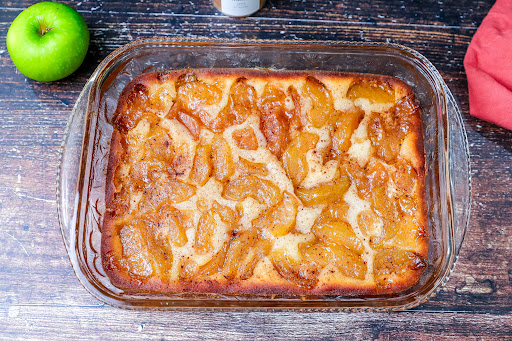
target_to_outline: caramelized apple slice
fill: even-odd
[[[267,176],[268,175],[268,171],[267,167],[264,163],[260,163],[252,162],[240,157],[238,162],[237,165],[238,172],[241,174],[252,175]]]
[[[393,179],[400,193],[405,194],[410,194],[412,191],[418,178],[417,172],[410,163],[404,160],[400,160],[397,164],[398,166],[396,171],[394,174]]]
[[[196,276],[197,272],[199,271],[199,267],[197,263],[193,260],[187,258],[181,261],[178,267],[179,274],[178,277],[180,281],[185,282],[189,282],[193,280]]]
[[[215,84],[208,84],[198,79],[194,73],[189,72],[180,76],[175,84],[176,90],[176,98],[172,106],[167,115],[169,119],[176,119],[186,127],[196,141],[199,137],[202,124],[209,124],[211,120],[209,112],[204,111],[204,107],[218,103],[221,99],[222,95],[222,88]]]
[[[400,150],[402,135],[395,131],[391,130],[385,128],[383,120],[378,113],[373,113],[370,118],[368,125],[368,132],[372,145],[376,148],[378,157],[389,163],[396,159]]]
[[[150,226],[156,239],[164,241],[164,244],[168,244],[168,242],[172,242],[176,246],[180,247],[186,244],[188,239],[187,238],[183,222],[185,218],[181,212],[168,203],[164,203],[157,212],[155,219],[155,223]]]
[[[248,127],[234,131],[232,136],[238,147],[242,149],[251,150],[256,150],[258,147],[258,142],[255,134],[253,129],[251,127]]]
[[[146,149],[144,148],[147,141],[148,137],[151,133],[151,123],[144,119],[141,119],[135,127],[127,133],[118,133],[114,132],[115,135],[119,136],[119,141],[120,145],[125,147],[126,151],[123,156],[124,161],[127,163],[131,163],[140,161],[144,156]]]
[[[192,113],[197,110],[205,106],[216,104],[222,99],[222,90],[214,84],[208,84],[198,79],[196,75],[190,72],[180,76],[176,82],[176,92],[177,94],[176,101],[180,102],[185,110]]]
[[[368,99],[372,103],[393,103],[395,98],[393,89],[386,83],[374,80],[364,80],[360,81],[357,81],[352,84],[349,89],[346,96],[351,100],[355,100],[359,98],[364,98]]]
[[[335,259],[334,253],[332,251],[326,244],[320,241],[316,240],[311,243],[303,243],[299,245],[299,250],[302,254],[306,262],[311,263],[312,266],[315,266],[321,269],[327,266],[331,262]]]
[[[145,151],[149,151],[154,159],[163,161],[169,163],[174,159],[175,153],[173,143],[171,138],[165,129],[158,126],[151,126],[151,128],[148,135],[144,146]]]
[[[356,170],[352,173],[352,177],[355,184],[358,190],[360,195],[366,200],[370,200],[371,195],[374,188],[381,187],[385,187],[389,179],[389,176],[386,169],[382,163],[377,161],[371,161],[365,169],[366,170]]]
[[[407,195],[403,195],[399,197],[398,203],[400,210],[406,215],[408,215],[413,216],[415,213],[418,207],[417,201],[415,197]]]
[[[113,124],[115,128],[124,133],[125,133],[135,128],[142,118],[150,122],[158,122],[159,118],[153,113],[146,111],[149,104],[149,90],[147,86],[141,83],[137,83],[132,85],[128,85],[122,92],[121,96],[125,96],[125,101],[119,101],[119,104],[114,115]]]
[[[240,217],[238,213],[232,209],[226,206],[224,206],[220,204],[215,200],[212,205],[211,211],[217,214],[218,214],[221,219],[226,223],[232,226],[238,221]]]
[[[374,210],[380,217],[386,221],[391,222],[398,220],[398,198],[393,195],[388,194],[385,186],[374,187],[371,194],[371,205]]]
[[[203,254],[208,252],[213,251],[214,247],[212,243],[212,237],[214,233],[216,225],[215,219],[212,211],[207,211],[202,214],[199,220],[196,232],[195,248],[199,254]]]
[[[292,181],[294,186],[298,186],[304,179],[307,175],[309,168],[306,158],[306,153],[316,145],[319,139],[317,134],[305,132],[302,133],[292,140],[283,155],[283,163],[288,175]]]
[[[215,118],[211,122],[207,123],[208,128],[210,128],[213,132],[217,133],[221,133],[228,127],[234,124],[235,124],[236,117],[232,111],[232,109],[228,104],[227,106],[223,108]]]
[[[280,249],[274,250],[270,253],[270,259],[275,269],[282,277],[300,287],[311,289],[317,285],[318,281],[319,270],[315,266],[311,266],[311,263],[307,262],[303,262],[303,258],[297,259],[291,257],[285,249]]]
[[[238,78],[233,84],[230,90],[229,99],[236,117],[235,124],[242,124],[252,111],[256,109],[257,101],[257,95],[256,91],[253,86],[247,84],[245,78]]]
[[[174,157],[172,161],[168,170],[169,175],[174,178],[182,177],[190,168],[190,160],[193,156],[193,152],[190,150],[190,146],[186,143],[175,144],[174,151]]]
[[[309,76],[306,79],[302,89],[302,93],[305,98],[309,99],[311,106],[310,110],[306,114],[308,121],[316,128],[320,128],[325,125],[325,123],[329,121],[333,110],[333,101],[330,93],[323,83],[313,77]]]
[[[335,256],[335,266],[340,270],[343,275],[357,279],[364,280],[366,275],[367,269],[367,265],[358,253],[348,249],[341,247],[330,247]]]
[[[270,252],[272,246],[270,241],[264,239],[260,239],[252,246],[248,249],[246,254],[240,260],[237,271],[238,276],[241,280],[245,280],[250,278],[253,274],[255,268],[258,262]]]
[[[215,274],[222,270],[229,244],[226,242],[218,252],[214,255],[210,261],[200,267],[196,273],[197,277],[201,277],[210,276]]]
[[[343,222],[337,221],[330,221],[328,222],[318,222],[314,224],[313,229],[314,234],[320,239],[326,243],[333,244],[340,246],[345,247],[359,254],[360,254],[365,250],[361,241],[354,232],[351,226]]]
[[[157,111],[160,115],[165,114],[168,112],[173,103],[174,96],[173,92],[164,85],[158,88],[151,91],[148,98],[151,108]]]
[[[268,180],[257,177],[253,175],[245,175],[231,181],[226,185],[223,191],[222,196],[227,199],[230,200],[242,201],[249,197],[254,199],[263,204],[267,204],[271,206],[275,205],[281,200],[281,191],[274,183]]]
[[[267,141],[267,149],[271,151],[278,158],[280,158],[289,142],[289,121],[285,104],[285,100],[286,96],[282,90],[270,83],[266,85],[259,102],[259,106],[261,113],[261,129]]]
[[[410,216],[403,216],[398,221],[390,223],[384,224],[383,232],[381,236],[371,239],[370,245],[374,248],[379,248],[391,245],[399,246],[399,247],[412,250],[416,248],[419,240],[426,237],[424,231],[414,217]]]
[[[347,217],[349,208],[349,204],[341,198],[331,203],[325,208],[322,211],[318,219],[323,222],[326,221],[334,220],[347,223],[348,225],[348,219]]]
[[[327,204],[331,202],[337,198],[341,198],[350,186],[350,180],[346,177],[341,177],[336,180],[313,187],[308,189],[300,187],[295,191],[299,199],[307,206],[318,205],[323,204]]]
[[[152,158],[148,158],[143,161],[137,162],[133,164],[130,170],[129,175],[129,182],[133,185],[135,189],[141,189],[145,187],[149,183],[155,181],[161,177],[161,176],[166,174],[167,166],[165,162]]]
[[[167,200],[173,203],[179,203],[188,200],[191,196],[195,195],[196,189],[192,186],[182,182],[175,180],[173,180],[168,182],[164,185],[162,189],[167,192]]]
[[[243,231],[242,234],[234,238],[231,242],[227,250],[222,268],[222,272],[225,277],[232,280],[237,276],[238,272],[239,260],[242,259],[244,254],[247,254],[247,250],[249,245],[255,242],[256,236],[252,231]]]
[[[286,96],[282,89],[277,85],[271,83],[267,83],[261,96],[259,100],[259,106],[264,108],[269,109],[273,107],[283,105],[285,100]]]
[[[357,279],[364,280],[367,272],[367,266],[359,254],[344,248],[326,244],[320,241],[316,241],[311,245],[301,245],[300,249],[301,249],[304,255],[304,262],[311,263],[311,267],[323,268],[329,264],[331,264],[340,270],[341,273],[345,276]]]
[[[122,227],[120,231],[120,241],[122,248],[123,259],[121,263],[129,272],[139,276],[146,277],[152,275],[154,271],[153,266],[147,251],[147,245],[145,239],[141,233],[140,226],[137,226],[136,221]],[[172,258],[172,253],[169,254]]]
[[[128,271],[139,276],[145,276],[148,274],[166,275],[171,268],[173,256],[169,240],[169,236],[164,233],[158,233],[151,219],[147,220],[146,218],[138,217],[130,222],[121,229],[120,234],[120,241],[123,248],[124,265],[128,267]]]
[[[364,116],[364,111],[357,107],[352,108],[354,109],[348,111],[339,113],[338,117],[334,125],[335,128],[332,139],[332,153],[334,156],[338,156],[348,151],[351,145],[351,137],[352,135],[359,125]]]
[[[394,109],[395,111],[394,116],[398,118],[399,122],[399,129],[402,134],[405,135],[420,128],[419,127],[421,123],[418,104],[414,100],[412,96],[406,96],[399,99]]]
[[[216,135],[212,142],[212,154],[213,175],[218,181],[223,182],[227,181],[233,175],[234,171],[233,159],[232,158],[231,149],[228,144],[222,136]]]
[[[275,237],[283,236],[289,233],[294,228],[298,205],[299,204],[296,198],[289,193],[285,191],[283,196],[283,200],[275,206],[270,207],[266,209],[255,219],[252,222],[253,227],[258,230],[268,229]]]
[[[196,154],[194,158],[193,165],[189,175],[190,180],[197,185],[202,186],[208,181],[211,175],[212,171],[212,163],[211,154],[212,148],[211,144],[207,143],[201,143],[196,150]]]
[[[389,181],[389,176],[385,166],[381,162],[375,161],[370,163],[366,170],[366,175],[370,183],[370,187],[374,188],[376,187],[383,186]]]
[[[185,201],[194,195],[196,191],[195,187],[192,186],[177,180],[159,180],[152,186],[150,186],[144,190],[144,195],[139,204],[139,210],[143,212],[157,208],[162,202],[167,201],[173,204]]]
[[[389,249],[382,249],[375,255],[374,262],[374,278],[379,286],[385,289],[392,287],[393,283],[404,279],[406,275],[410,273],[411,270],[416,271],[423,270],[427,265],[426,259],[412,252],[399,249],[391,248]]]
[[[268,241],[263,239],[259,239],[255,231],[248,230],[243,232],[232,240],[225,257],[225,260],[223,268],[223,273],[226,278],[233,279],[237,278],[241,280],[247,279],[251,277],[255,267],[260,260],[267,255],[271,248],[271,243]]]
[[[367,237],[372,236],[379,236],[381,232],[379,225],[379,219],[375,212],[371,210],[364,210],[359,213],[357,217],[358,226],[362,234]]]
[[[246,119],[256,108],[257,96],[255,89],[246,83],[246,78],[239,78],[232,85],[229,93],[227,105],[223,108],[215,119],[210,123],[209,128],[217,133],[221,132],[226,128],[232,125],[243,123]]]
[[[300,100],[300,96],[296,88],[292,86],[289,86],[287,90],[289,96],[291,97],[294,104],[294,110],[290,113],[291,115],[289,122],[290,122],[290,128],[291,130],[300,131],[302,130],[303,126],[301,118],[302,114],[301,111],[302,109]]]
[[[185,126],[194,140],[198,139],[200,134],[201,124],[200,120],[194,116],[181,111],[176,114],[176,119]]]

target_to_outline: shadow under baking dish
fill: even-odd
[[[394,44],[294,41],[209,40],[180,40],[163,38],[144,40],[131,43],[116,50],[101,63],[86,84],[76,103],[68,123],[62,147],[57,184],[57,196],[60,227],[72,266],[82,285],[93,295],[107,304],[125,308],[207,308],[265,310],[288,309],[372,311],[409,309],[431,298],[446,282],[455,264],[468,223],[471,203],[471,183],[467,140],[458,105],[437,70],[425,57],[413,50]],[[116,107],[119,94],[127,83],[140,74],[149,71],[191,68],[267,68],[281,70],[320,70],[378,74],[392,76],[400,79],[412,87],[422,112],[426,167],[426,187],[429,240],[428,267],[414,286],[400,293],[374,296],[365,295],[351,296],[288,296],[193,294],[171,294],[127,293],[111,284],[101,265],[101,224],[105,206],[105,181],[112,127],[109,122]]]

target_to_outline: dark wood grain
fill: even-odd
[[[32,337],[41,339],[64,340],[83,338],[83,330],[95,330],[87,338],[93,340],[102,340],[106,337],[124,340],[137,340],[147,337],[160,340],[177,340],[190,339],[213,340],[258,340],[262,339],[283,340],[329,340],[336,339],[367,340],[371,339],[380,340],[422,340],[436,338],[459,340],[464,339],[480,339],[491,336],[495,339],[508,339],[512,330],[510,316],[498,316],[463,313],[445,313],[438,317],[432,313],[412,312],[393,314],[374,313],[348,314],[304,313],[218,312],[125,312],[121,311],[114,319],[112,308],[98,307],[84,307],[52,306],[53,317],[44,324],[34,324],[31,317],[35,314],[45,315],[46,306],[10,306],[6,320],[7,327],[4,332],[4,337],[18,337],[21,329],[25,329]],[[62,331],[64,325],[66,330]]]
[[[65,339],[138,339],[142,336],[167,340],[196,339],[344,339],[369,339],[492,338],[509,339],[512,332],[512,167],[512,132],[469,116],[467,85],[463,64],[464,55],[472,36],[493,3],[484,1],[287,1],[269,0],[264,8],[253,17],[236,19],[223,16],[206,0],[193,0],[186,2],[106,1],[68,2],[82,13],[90,28],[91,46],[85,62],[73,75],[59,82],[45,84],[28,80],[16,70],[6,51],[5,36],[10,24],[19,12],[34,2],[16,1],[0,3],[0,223],[0,338]],[[59,150],[68,116],[84,84],[100,61],[116,48],[135,39],[155,36],[279,39],[298,39],[394,42],[414,48],[431,60],[441,73],[460,103],[469,138],[473,181],[473,202],[470,226],[455,270],[445,288],[428,302],[408,312],[388,314],[217,312],[193,312],[125,311],[103,305],[81,287],[68,261],[58,226],[54,191]]]

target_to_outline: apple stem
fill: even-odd
[[[48,27],[44,21],[44,20],[39,19],[39,28],[38,32],[41,37],[45,35],[45,34],[53,29],[53,27]]]

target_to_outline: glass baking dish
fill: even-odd
[[[455,264],[468,223],[471,203],[471,188],[469,155],[466,135],[458,105],[439,73],[427,59],[414,50],[396,44],[351,43],[341,42],[170,39],[137,40],[112,52],[97,68],[86,84],[76,103],[68,123],[63,142],[57,182],[57,195],[59,220],[64,242],[73,268],[82,285],[93,295],[107,304],[125,308],[242,308],[254,310],[283,309],[374,311],[408,309],[424,302],[431,297],[446,283]],[[430,239],[429,243],[428,266],[418,282],[408,290],[395,294],[375,296],[281,296],[194,294],[129,294],[113,286],[103,271],[100,252],[102,215],[105,209],[105,181],[112,127],[109,122],[116,107],[119,94],[125,85],[136,76],[147,71],[192,68],[227,68],[267,68],[283,70],[319,70],[382,74],[397,77],[411,86],[421,107],[426,158],[426,190]]]

